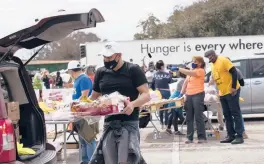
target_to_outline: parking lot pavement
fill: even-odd
[[[264,121],[251,121],[245,123],[246,130],[250,139],[246,139],[244,144],[238,145],[224,144],[220,144],[218,139],[217,141],[214,137],[208,137],[208,143],[202,144],[198,144],[196,143],[188,145],[184,144],[185,138],[183,137],[179,138],[178,136],[169,135],[164,132],[161,133],[162,137],[161,139],[154,140],[152,137],[153,128],[149,127],[150,128],[141,129],[141,147],[142,153],[144,157],[148,164],[224,164],[263,164],[264,158],[263,154],[264,150]],[[67,163],[72,164],[74,163],[78,163],[78,150],[68,150],[68,156]],[[221,132],[221,139],[226,135],[225,132]],[[59,162],[61,163],[65,163],[67,162]]]

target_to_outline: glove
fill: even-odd
[[[172,66],[171,71],[179,71],[179,67],[173,67]]]
[[[180,95],[177,97],[179,98],[183,97],[183,94],[181,92]]]

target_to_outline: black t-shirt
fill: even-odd
[[[46,88],[49,88],[50,86],[49,78],[48,77],[44,77],[43,80],[44,84]]]
[[[152,89],[169,89],[169,85],[172,81],[172,77],[171,76],[168,72],[162,71],[157,71],[154,75],[152,82]]]
[[[60,77],[56,77],[56,86],[62,87],[63,86],[63,82],[62,77],[58,76]]]
[[[139,66],[131,63],[126,62],[125,61],[123,65],[120,69],[116,71],[111,70],[107,69],[104,67],[99,68],[96,72],[94,80],[93,90],[103,95],[108,94],[110,94],[116,91],[125,96],[130,97],[130,101],[134,101],[139,95],[137,88],[138,87],[144,84],[147,84],[147,80],[144,73],[140,68]],[[137,108],[136,107],[131,115],[127,115],[123,114],[107,116],[105,117],[105,121],[108,122],[114,120],[129,121],[134,120],[138,120],[139,114],[139,109]]]

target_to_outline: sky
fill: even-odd
[[[105,22],[98,25],[97,28],[84,30],[86,31],[95,33],[102,39],[106,39],[114,41],[128,40],[132,40],[135,33],[140,32],[140,30],[137,26],[140,20],[146,19],[151,12],[162,21],[166,21],[168,17],[172,14],[174,6],[178,5],[181,6],[187,6],[198,0],[0,0],[0,19],[1,23],[0,38],[10,34],[33,24],[36,18],[40,19],[44,17],[57,12],[58,10],[63,9],[67,11],[86,11],[92,8],[97,8],[105,18]]]

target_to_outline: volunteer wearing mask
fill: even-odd
[[[237,78],[240,85],[242,88],[245,84],[244,81],[244,77],[241,71],[236,67],[235,66],[237,73]],[[244,122],[243,115],[242,117],[242,124],[243,134],[243,138],[246,139],[248,138],[248,136],[245,130]],[[230,58],[228,57],[226,58],[230,59],[228,60],[232,62]],[[242,111],[241,114],[242,116]]]
[[[150,62],[148,68],[148,70],[145,75],[146,75],[147,80],[149,85],[150,88],[153,80],[153,78],[155,73],[156,73],[155,69],[154,62]]]
[[[186,144],[193,143],[194,127],[194,117],[195,119],[197,129],[198,143],[202,143],[206,142],[207,138],[206,137],[205,125],[203,111],[204,113],[204,99],[205,95],[204,88],[205,67],[205,63],[202,57],[200,56],[194,56],[193,59],[192,64],[192,68],[193,69],[189,70],[182,68],[178,68],[179,72],[183,73],[183,74],[187,75],[186,79],[185,79],[181,93],[186,95],[185,108],[186,112],[187,132],[187,139]]]
[[[163,61],[161,60],[159,60],[156,64],[157,71],[154,75],[152,83],[152,87],[150,87],[154,90],[156,89],[160,91],[161,94],[163,99],[169,99],[170,95],[169,83],[173,82],[172,81],[171,73],[165,72],[165,65]],[[168,119],[169,115],[168,110],[160,110],[159,113],[160,121],[162,128],[163,129],[164,129],[164,125],[167,126],[168,124]],[[167,108],[168,105],[164,105],[164,108]],[[165,117],[165,121],[164,118],[164,116]],[[164,115],[165,112],[165,116]]]
[[[172,108],[171,111],[171,115],[170,113],[169,118],[168,125],[166,131],[167,133],[172,134],[171,126],[173,125],[174,127],[174,134],[177,135],[183,135],[183,133],[182,132],[178,130],[178,120],[179,118],[182,123],[184,120],[183,111],[183,107],[179,108]],[[186,75],[180,72],[177,72],[179,78],[177,82],[177,85],[175,89],[170,97],[170,98],[174,99],[173,98],[181,97],[181,95],[180,95],[184,82],[186,78]],[[170,107],[175,106],[175,103],[171,103],[167,106]],[[173,67],[170,68],[171,71],[176,71],[174,70],[178,68]]]
[[[141,155],[139,141],[140,143],[139,122],[139,107],[148,102],[150,99],[149,91],[146,78],[144,73],[139,66],[122,60],[123,55],[118,43],[114,42],[110,42],[105,45],[102,52],[100,53],[104,58],[104,64],[105,66],[98,69],[95,76],[93,90],[91,98],[93,100],[97,99],[99,96],[113,93],[113,92],[117,91],[121,94],[130,98],[130,102],[128,101],[125,102],[125,108],[121,114],[105,116],[104,132],[90,163],[105,164],[115,164],[142,163],[143,159]]]
[[[74,80],[74,86],[73,84],[74,92],[72,98],[73,100],[80,99],[84,97],[88,97],[91,94],[92,90],[92,82],[90,78],[87,75],[83,74],[82,68],[79,61],[70,61],[68,65],[68,72]],[[96,147],[96,143],[95,139],[91,141],[91,143],[86,142],[81,136],[79,136],[79,140],[81,144],[81,148],[82,164],[88,164]],[[77,129],[80,130],[86,130],[84,129]]]
[[[222,105],[224,115],[226,123],[226,128],[228,136],[227,138],[219,142],[223,143],[240,144],[244,143],[243,134],[243,124],[239,101],[240,93],[240,85],[238,81],[237,73],[236,69],[230,60],[229,60],[225,57],[221,56],[217,56],[214,50],[210,50],[205,53],[205,57],[208,58],[210,63],[212,63],[212,75],[219,92],[221,105]]]

